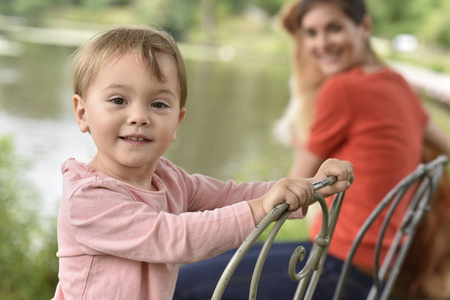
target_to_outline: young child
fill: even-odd
[[[338,182],[320,191],[324,196],[347,190],[353,169],[350,163],[332,159],[325,162],[313,179],[284,179],[277,182],[237,184],[231,181],[223,182],[198,174],[190,175],[162,157],[175,137],[178,128],[185,116],[185,105],[187,94],[186,74],[183,60],[174,41],[167,33],[144,27],[121,27],[102,33],[76,52],[75,60],[73,105],[76,119],[81,131],[90,133],[97,147],[97,153],[88,165],[70,159],[62,165],[63,181],[63,195],[58,218],[58,235],[59,281],[54,299],[171,299],[175,285],[179,264],[207,259],[239,245],[262,219],[279,203],[286,202],[292,211],[302,208],[292,217],[303,217],[313,191],[311,183],[332,175],[338,177]]]

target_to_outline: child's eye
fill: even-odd
[[[161,102],[153,102],[151,105],[151,107],[158,108],[163,108],[168,107],[165,103]]]
[[[127,103],[126,100],[122,99],[124,98],[116,97],[118,98],[114,98],[110,100],[112,103],[120,105],[123,105]]]

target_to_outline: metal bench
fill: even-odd
[[[441,156],[427,164],[420,164],[417,169],[396,185],[377,206],[361,228],[355,239],[344,265],[334,296],[334,300],[340,299],[347,275],[355,253],[364,235],[378,216],[387,208],[375,252],[375,264],[373,278],[373,284],[367,299],[387,299],[390,294],[418,226],[423,216],[429,208],[429,204],[437,184],[441,177],[448,159],[445,155]],[[305,249],[300,246],[295,250],[290,259],[288,272],[291,279],[299,282],[294,299],[311,299],[313,295],[323,267],[328,249],[344,198],[345,192],[336,194],[329,210],[324,197],[315,193],[309,204],[319,202],[323,214],[321,230],[315,241],[304,268],[298,273],[294,272],[297,263],[303,261],[306,256]],[[276,235],[291,213],[286,211],[287,205],[283,203],[279,205],[269,214],[260,223],[237,250],[226,267],[215,289],[211,299],[221,299],[228,283],[237,267],[251,247],[270,224],[275,223],[262,247],[250,282],[249,299],[256,299],[259,280],[265,260]],[[397,232],[384,261],[380,266],[380,250],[387,226],[396,208],[408,190],[417,187],[416,191],[405,214],[401,225]],[[331,177],[313,184],[315,191],[335,182],[337,178]],[[416,183],[420,183],[418,187]]]
[[[354,241],[348,255],[341,273],[333,300],[340,299],[343,287],[351,264],[355,253],[364,235],[369,229],[380,214],[387,209],[379,235],[374,258],[373,284],[367,299],[388,299],[391,293],[402,266],[410,247],[417,229],[424,215],[430,209],[430,202],[437,185],[442,175],[448,160],[444,154],[426,164],[420,164],[416,170],[405,178],[392,189],[378,205],[361,228]],[[416,187],[416,183],[420,183],[414,195],[404,216],[400,227],[397,232],[385,258],[383,262],[380,262],[380,250],[387,226],[396,208],[408,190]]]

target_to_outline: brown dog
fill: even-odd
[[[418,228],[412,244],[398,278],[392,294],[394,298],[409,299],[448,299],[450,296],[450,181],[447,173],[444,172],[431,201],[431,210],[427,212]],[[440,153],[435,149],[425,144],[423,155],[423,162],[425,163],[430,161],[437,157]]]

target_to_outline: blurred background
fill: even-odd
[[[94,34],[116,25],[146,24],[162,28],[173,34],[186,61],[188,76],[187,116],[174,143],[166,156],[190,173],[201,173],[225,180],[274,180],[287,176],[292,160],[291,150],[280,143],[274,133],[274,125],[281,116],[289,100],[288,79],[290,75],[290,40],[280,27],[277,14],[286,1],[280,0],[42,0],[0,0],[0,299],[51,299],[57,283],[56,217],[61,194],[60,164],[70,157],[87,163],[96,153],[89,135],[80,133],[73,117],[70,57],[74,50]],[[374,22],[374,45],[379,54],[390,64],[404,74],[417,89],[438,124],[450,134],[449,112],[450,102],[450,58],[450,19],[445,15],[450,9],[449,0],[366,0]],[[280,235],[280,239],[296,239],[304,237],[303,226],[294,222]]]

